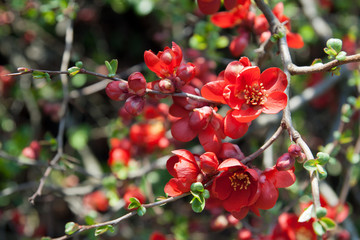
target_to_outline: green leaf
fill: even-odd
[[[205,207],[205,200],[201,201],[198,200],[200,199],[194,198],[193,199],[191,202],[191,205],[194,212],[199,213],[203,211]]]
[[[326,179],[327,175],[327,171],[322,167],[324,166],[318,165],[317,166],[317,171],[319,175],[319,179],[322,180]]]
[[[67,235],[71,235],[79,230],[80,228],[78,224],[74,222],[68,222],[67,224],[66,222],[65,228],[65,232]]]
[[[225,36],[221,36],[217,38],[216,41],[216,47],[222,49],[220,48],[224,48],[228,46],[229,44],[229,39]]]
[[[116,59],[112,59],[110,63],[107,61],[105,61],[105,64],[109,73],[108,72],[108,77],[114,77],[116,74],[118,66],[118,60]]]
[[[331,230],[335,228],[336,227],[336,223],[331,219],[326,217],[322,217],[320,220],[321,225],[327,230]]]
[[[328,153],[320,152],[318,152],[316,156],[317,156],[318,164],[323,165],[324,165],[329,162],[330,157]]]
[[[210,198],[210,193],[206,188],[203,193],[203,197],[206,199]]]
[[[197,200],[202,201],[202,193],[199,193],[190,191],[193,196],[193,198],[191,202],[190,202],[191,204],[194,199],[199,199]]]
[[[319,236],[320,236],[324,235],[326,231],[325,230],[323,226],[318,222],[317,221],[312,224],[313,225],[313,229],[315,233]]]
[[[324,52],[329,56],[329,58],[335,57],[337,54],[337,53],[334,49],[328,48],[324,48]]]
[[[128,200],[130,200],[130,205],[129,203],[128,209],[132,209],[139,208],[141,205],[140,201],[136,198],[134,197],[132,197]]]
[[[334,75],[338,76],[340,75],[340,67],[333,67],[331,70],[332,74],[336,74]]]
[[[327,47],[332,49],[337,53],[339,53],[341,51],[342,47],[342,40],[335,38],[331,38],[327,41],[326,45]]]
[[[322,207],[320,207],[316,209],[316,214],[317,218],[321,218],[326,216],[327,212],[327,209]]]
[[[316,164],[317,166],[318,162],[316,159],[311,159],[307,161],[303,164],[303,166],[304,168],[309,171],[316,171],[317,169]]]
[[[344,61],[346,58],[347,53],[343,51],[342,51],[338,53],[336,57],[337,60],[340,61]]]
[[[324,64],[322,63],[322,59],[318,58],[317,58],[315,59],[314,59],[311,65],[312,66],[320,64]]]
[[[97,228],[96,228],[95,232],[95,236],[98,236],[108,231],[113,232],[114,232],[114,227],[111,225],[107,225],[105,226],[101,226]]]
[[[39,71],[35,71],[32,73],[32,77],[35,79],[40,79],[44,78],[45,79],[49,82],[51,81],[50,75],[47,73]]]
[[[312,217],[313,211],[313,207],[314,207],[312,203],[310,206],[305,209],[303,213],[299,216],[298,222],[305,222],[309,221]]]
[[[141,205],[137,210],[137,214],[140,216],[141,216],[145,215],[146,211],[146,208],[145,207]]]
[[[68,72],[71,77],[75,76],[78,72],[79,74],[80,68],[75,66],[76,67],[72,67],[68,69]]]
[[[79,68],[83,68],[83,62],[81,61],[77,61],[75,64],[75,66]]]
[[[191,191],[194,192],[200,192],[200,193],[204,192],[204,187],[202,183],[200,182],[196,182],[192,184],[191,187]]]

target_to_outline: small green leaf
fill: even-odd
[[[318,222],[317,221],[312,224],[313,225],[313,229],[315,233],[319,236],[320,236],[324,235],[326,231],[325,230],[323,226]]]
[[[319,58],[315,58],[317,59],[314,59],[311,65],[312,66],[319,64],[323,64],[322,61],[323,60]]]
[[[340,61],[344,61],[346,58],[347,53],[343,51],[342,51],[338,53],[336,57],[337,60]]]
[[[77,61],[75,64],[75,66],[79,68],[83,68],[83,62],[81,61]]]
[[[303,213],[299,216],[298,222],[305,222],[309,221],[312,217],[313,211],[313,207],[314,207],[312,203],[310,206],[305,209]]]
[[[326,179],[327,175],[328,175],[327,172],[323,167],[324,166],[318,165],[317,164],[317,169],[318,175],[320,180],[322,180]]]
[[[114,232],[114,227],[111,225],[107,225],[105,226],[101,226],[97,228],[96,228],[95,232],[95,236],[98,236],[108,231],[113,232]]]
[[[139,208],[141,205],[140,201],[136,198],[134,197],[132,197],[128,200],[130,200],[130,205],[129,203],[128,209],[132,209]]]
[[[68,72],[71,77],[75,76],[78,72],[79,74],[80,68],[78,67],[72,67],[68,69]]]
[[[321,218],[326,216],[327,212],[327,209],[322,207],[320,207],[316,209],[316,214],[317,218]]]
[[[204,192],[204,187],[202,183],[200,182],[196,182],[192,184],[191,187],[191,191],[196,192],[200,192],[200,193]]]
[[[35,79],[40,79],[44,78],[45,79],[49,82],[51,81],[50,75],[47,73],[39,71],[35,71],[32,73],[32,77]]]
[[[331,70],[332,74],[336,75],[337,76],[341,75],[340,74],[340,67],[336,66],[338,67],[333,67]]]
[[[199,213],[203,211],[205,207],[205,201],[200,201],[196,198],[193,198],[192,202],[191,200],[191,205],[194,212]]]
[[[322,217],[320,220],[321,225],[327,230],[331,230],[335,228],[336,227],[336,223],[331,219],[326,217]]]
[[[318,152],[316,156],[317,156],[318,164],[323,165],[324,165],[329,162],[330,157],[328,153],[320,152]]]
[[[274,35],[271,35],[270,41],[274,43],[278,41],[280,38],[281,37],[277,34],[272,34]]]
[[[203,197],[206,199],[210,198],[210,193],[206,188],[203,193]]]
[[[337,53],[334,49],[328,48],[324,48],[324,52],[329,56],[329,58],[335,57],[337,54]]]
[[[316,171],[317,169],[316,164],[317,166],[318,161],[315,159],[311,159],[307,161],[303,164],[303,166],[304,168],[309,171]]]
[[[145,207],[141,205],[137,210],[137,214],[140,216],[141,216],[145,215],[146,211],[146,208]]]
[[[107,68],[108,72],[108,77],[114,77],[116,74],[118,66],[118,60],[116,59],[112,59],[110,63],[107,61],[105,61],[105,64]]]
[[[47,73],[44,74],[44,75],[47,82],[51,82],[51,78],[49,74]]]
[[[337,53],[339,53],[341,51],[342,47],[342,40],[335,38],[331,38],[327,41],[326,45],[327,47],[332,49]]]
[[[66,222],[65,228],[65,232],[67,235],[71,235],[79,230],[80,228],[78,224],[74,222],[68,222],[67,224]]]

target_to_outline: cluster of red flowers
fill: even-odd
[[[199,9],[205,14],[212,14],[211,19],[212,23],[221,28],[229,28],[238,27],[238,35],[234,37],[230,45],[230,52],[235,56],[240,56],[248,45],[250,38],[252,32],[257,36],[260,43],[264,42],[270,38],[271,34],[269,30],[269,24],[263,14],[256,16],[256,14],[250,10],[251,0],[224,1],[224,4],[227,11],[217,12],[220,7],[220,1],[198,0]],[[280,22],[285,24],[286,36],[289,48],[302,48],[304,44],[302,38],[299,34],[291,32],[290,19],[282,13],[284,7],[282,1],[273,8],[273,12]]]
[[[195,155],[186,150],[178,150],[172,151],[175,155],[170,158],[167,163],[167,169],[173,177],[165,187],[165,192],[170,196],[177,196],[190,191],[191,184],[195,182],[200,182],[207,183],[210,179],[213,180],[208,188],[211,194],[212,207],[221,206],[236,218],[243,219],[251,209],[255,214],[260,215],[259,209],[269,209],[274,206],[278,198],[278,188],[282,188],[290,186],[295,182],[294,168],[286,170],[278,170],[276,166],[262,171],[256,168],[250,167],[240,161],[245,158],[238,146],[230,143],[223,143],[220,153],[206,152],[201,155]]]

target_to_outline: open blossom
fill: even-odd
[[[170,196],[177,196],[190,191],[191,185],[192,183],[197,182],[199,176],[201,176],[201,172],[196,159],[198,157],[193,155],[191,152],[181,149],[183,150],[176,150],[172,151],[175,155],[169,158],[166,165],[168,171],[173,177],[166,185],[164,189],[165,193],[166,193]]]
[[[223,205],[224,209],[232,213],[240,211],[242,208],[250,206],[254,204],[259,197],[260,193],[259,188],[259,175],[256,170],[249,168],[238,160],[233,158],[230,158],[225,160],[219,165],[218,169],[222,173],[217,177],[215,178],[212,185],[211,192],[215,197],[221,200]]]
[[[248,59],[244,57],[237,61],[231,62],[224,71],[224,80],[219,80],[206,84],[201,91],[203,97],[211,100],[224,102],[228,104],[232,110],[230,113],[231,117],[242,123],[250,122],[258,117],[262,112],[270,114],[276,114],[287,106],[287,96],[284,92],[287,86],[287,79],[285,73],[278,68],[268,68],[262,74],[257,66],[252,66]]]
[[[216,13],[211,16],[211,22],[217,26],[223,28],[230,28],[235,26],[241,23],[247,17],[249,10],[251,2],[250,0],[243,0],[239,1],[237,3],[234,7],[227,11],[224,11]]]

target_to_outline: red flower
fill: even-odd
[[[284,92],[287,86],[287,79],[285,74],[278,68],[269,68],[260,74],[260,69],[257,67],[252,67],[247,58],[242,58],[238,61],[235,61],[230,63],[225,70],[224,75],[224,80],[220,80],[209,83],[204,86],[201,91],[203,97],[212,100],[224,102],[224,101],[234,110],[228,113],[239,122],[244,123],[252,121],[259,116],[262,112],[270,114],[274,114],[284,109],[287,104],[287,96]]]
[[[219,9],[221,5],[221,0],[197,0],[198,6],[201,12],[205,14],[212,14],[216,13]],[[242,0],[224,0],[224,5],[227,10],[229,10],[235,7],[237,3],[238,4],[239,4],[244,1]]]
[[[281,23],[286,22],[285,26],[287,31],[286,32],[286,37],[288,45],[291,48],[302,48],[304,44],[302,37],[299,34],[291,32],[291,27],[289,18],[283,14],[283,11],[284,7],[282,2],[278,2],[280,3],[276,4],[272,11]],[[264,15],[262,14],[255,18],[254,25],[254,29],[257,34],[262,35],[264,32],[267,37],[261,37],[262,41],[264,41],[269,38],[271,34],[265,33],[269,29],[269,25]]]
[[[271,239],[276,240],[296,240],[300,239],[315,240],[317,239],[317,236],[313,230],[312,224],[314,220],[312,219],[311,219],[307,222],[298,222],[298,216],[294,214],[288,213],[283,213],[279,216],[278,220],[278,224],[275,227],[272,233]]]
[[[127,167],[130,159],[130,152],[120,147],[115,147],[117,148],[112,148],[109,153],[108,164],[110,167],[116,164],[122,164]]]
[[[160,51],[156,56],[151,50],[145,51],[144,56],[145,63],[149,69],[155,73],[162,80],[155,81],[148,84],[148,87],[160,91],[169,93],[174,91],[187,83],[195,76],[195,66],[191,63],[183,63],[183,56],[181,48],[174,42],[172,42],[172,48],[165,47],[164,51]]]
[[[159,232],[156,231],[154,232],[150,235],[149,240],[166,240],[166,236]]]
[[[219,176],[215,178],[211,189],[213,196],[223,201],[223,205],[224,209],[230,212],[237,212],[246,207],[253,205],[259,197],[260,192],[259,189],[259,176],[257,172],[253,169],[249,168],[238,160],[233,158],[230,158],[223,161],[219,166],[218,170],[223,172]]]
[[[216,113],[212,107],[206,106],[200,108],[196,108],[190,111],[186,110],[175,104],[170,107],[170,114],[175,117],[180,118],[172,124],[171,131],[172,135],[175,139],[179,141],[186,142],[190,141],[198,136],[200,143],[204,147],[205,151],[213,152],[217,153],[221,148],[222,140],[225,136],[223,132],[222,117],[221,115]]]
[[[83,204],[87,207],[94,210],[103,212],[107,210],[109,206],[109,203],[107,198],[106,197],[105,193],[99,190],[94,192],[93,192],[83,197]]]
[[[170,179],[170,180],[166,185],[164,189],[165,193],[166,193],[170,196],[177,196],[190,191],[191,183],[197,182],[199,174],[201,173],[194,155],[190,152],[186,150],[175,150],[171,152],[176,155],[169,158],[166,165],[168,171],[174,178]]]
[[[215,25],[222,28],[230,28],[241,23],[247,16],[251,2],[250,0],[241,0],[243,1],[238,1],[238,4],[230,10],[217,13],[211,16],[211,22]]]

